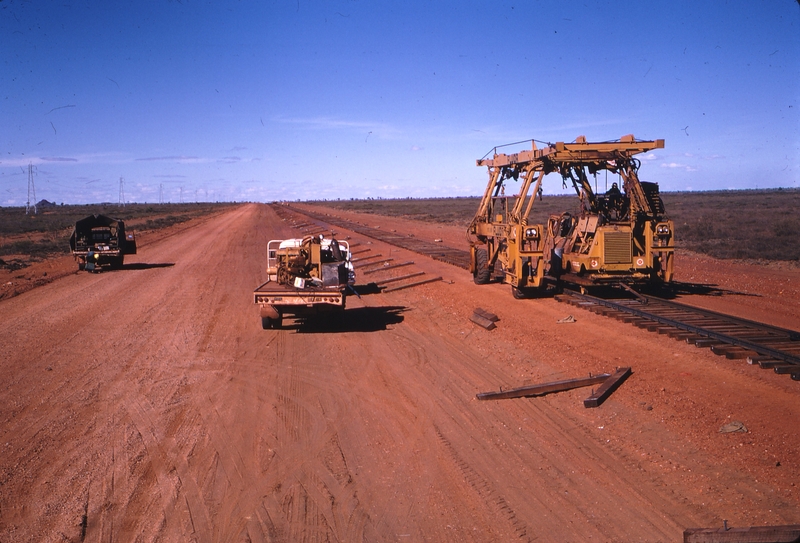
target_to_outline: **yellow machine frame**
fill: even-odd
[[[664,147],[664,140],[642,141],[628,134],[617,141],[590,143],[581,135],[574,143],[558,142],[539,149],[534,141],[531,149],[512,154],[494,154],[493,158],[477,160],[477,165],[488,167],[489,180],[478,210],[467,231],[471,249],[471,269],[476,283],[488,283],[497,262],[502,271],[504,282],[510,284],[516,297],[523,297],[551,282],[565,281],[588,285],[612,282],[671,282],[673,273],[674,225],[665,214],[656,183],[641,182],[638,177],[639,162],[633,155]],[[537,194],[541,194],[543,178],[550,173],[560,173],[565,184],[571,183],[580,199],[580,212],[574,217],[568,213],[551,216],[546,224],[529,224],[529,218]],[[623,182],[624,193],[599,195],[593,191],[588,176],[603,170],[618,174]],[[510,179],[520,180],[521,184],[518,194],[505,197],[505,182]]]

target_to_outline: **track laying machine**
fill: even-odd
[[[635,155],[664,147],[664,140],[642,141],[628,134],[617,141],[591,143],[582,135],[572,143],[558,142],[539,149],[533,140],[531,149],[512,154],[494,153],[493,157],[478,160],[476,165],[488,167],[489,181],[477,212],[468,228],[467,234],[471,249],[471,271],[477,284],[490,282],[497,266],[502,273],[502,282],[510,284],[515,298],[527,297],[552,285],[570,283],[585,287],[602,284],[667,283],[673,279],[674,225],[667,217],[656,183],[640,181],[638,175],[640,164]],[[529,217],[537,195],[541,198],[543,178],[550,173],[560,174],[564,185],[573,187],[579,199],[579,208],[575,214],[567,212],[549,216],[546,224],[529,224]],[[622,191],[615,182],[607,192],[599,194],[593,190],[589,178],[604,170],[620,177]],[[518,194],[505,197],[505,184],[512,179],[521,183]]]

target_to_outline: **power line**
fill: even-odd
[[[36,197],[35,193],[34,176],[34,169],[31,162],[29,163],[28,170],[28,196],[26,206],[26,215],[30,213],[31,205],[31,195],[33,198],[34,203],[33,206],[33,214],[37,214]]]

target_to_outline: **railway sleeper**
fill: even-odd
[[[663,325],[661,325],[655,330],[658,334],[663,335],[668,335],[672,332],[675,331],[679,332],[683,332],[682,330],[678,329],[673,326]]]
[[[640,317],[626,321],[634,325],[639,328],[644,329],[648,329],[650,332],[649,327],[654,326],[658,324],[650,319]]]
[[[685,341],[692,344],[695,339],[702,337],[692,332],[687,331],[680,328],[675,328],[666,334],[671,338],[676,339],[680,341]]]
[[[726,346],[712,346],[711,349],[714,354],[723,355],[728,359],[745,359],[754,354],[755,354],[753,350],[737,346]]]
[[[648,319],[645,319],[641,317],[623,313],[619,319],[620,320],[626,323],[635,324],[641,322],[652,322]]]
[[[773,369],[776,374],[789,374],[793,375],[796,374],[800,375],[800,366],[796,364],[788,364],[784,363],[779,365],[774,366]]]
[[[748,348],[737,345],[724,343],[722,344],[711,345],[710,348],[714,354],[723,355],[730,359],[752,359],[752,357],[757,356],[758,353]],[[775,346],[767,343],[760,343],[766,347],[775,348]]]
[[[697,339],[692,342],[696,347],[700,348],[704,348],[716,346],[721,345],[729,345],[723,341],[704,337],[700,337],[702,338]]]
[[[759,365],[763,363],[777,362],[777,360],[772,357],[764,355],[754,354],[747,357],[747,363],[751,365]]]

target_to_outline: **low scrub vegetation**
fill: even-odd
[[[675,222],[677,247],[723,259],[800,261],[800,219],[796,211],[800,208],[800,189],[765,189],[757,190],[661,193],[669,217]],[[479,198],[474,197],[439,199],[400,199],[340,200],[309,203],[345,210],[457,225],[466,228],[478,208]],[[571,195],[545,196],[535,203],[531,222],[545,222],[549,215],[566,211],[577,212],[578,199]]]
[[[231,204],[194,203],[196,204],[128,204],[124,206],[108,204],[86,205],[63,205],[39,209],[36,214],[26,214],[24,207],[0,207],[0,256],[15,255],[23,255],[33,260],[70,253],[68,241],[76,221],[94,214],[100,214],[124,221],[128,229],[139,230],[156,230],[224,209]]]

